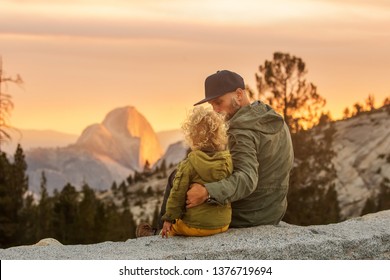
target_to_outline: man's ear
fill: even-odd
[[[244,96],[245,92],[244,93],[243,89],[239,88],[237,88],[236,93],[237,101],[241,102]]]

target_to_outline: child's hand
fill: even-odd
[[[173,224],[167,221],[164,221],[163,227],[162,230],[162,234],[161,232],[163,239],[164,237],[168,238],[168,235],[171,230],[172,225]]]

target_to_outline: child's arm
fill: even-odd
[[[168,238],[168,235],[171,230],[172,226],[172,223],[167,221],[165,221],[163,225],[162,231],[161,234],[164,239],[164,237]]]
[[[192,171],[192,167],[187,160],[185,160],[179,164],[177,172],[175,177],[173,181],[173,186],[170,193],[169,197],[167,201],[166,212],[162,218],[162,220],[167,221],[172,221],[181,218],[185,210],[186,200],[186,193],[190,184],[191,173]]]

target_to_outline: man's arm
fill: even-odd
[[[204,186],[200,184],[196,183],[191,184],[190,188],[187,193],[186,207],[191,208],[204,203],[209,197],[221,204],[225,204],[229,202],[238,200],[246,197],[252,193],[256,189],[258,180],[258,169],[259,165],[257,157],[256,145],[254,135],[250,136],[240,133],[236,133],[229,137],[230,152],[232,156],[234,170],[231,176],[218,182],[208,183]]]
[[[253,133],[249,134],[234,130],[229,136],[229,147],[233,162],[233,174],[227,178],[217,182],[209,183],[205,184],[208,194],[219,203],[224,204],[242,199],[248,196],[256,189],[258,181],[258,171],[259,165],[256,147],[256,137]]]

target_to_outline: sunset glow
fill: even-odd
[[[315,84],[319,92],[327,101],[326,107],[334,118],[340,118],[345,107],[364,101],[369,94],[375,95],[377,107],[390,95],[390,1],[323,1],[296,0],[263,1],[251,0],[232,1],[150,0],[143,1],[35,0],[2,0],[0,6],[0,55],[3,61],[3,69],[6,75],[20,74],[25,82],[23,89],[9,84],[5,90],[13,96],[15,106],[11,118],[11,126],[27,129],[49,129],[78,134],[88,125],[102,121],[106,113],[117,107],[132,105],[147,118],[156,131],[178,128],[193,103],[202,98],[204,78],[219,69],[228,69],[240,73],[251,88],[255,90],[255,74],[259,66],[266,60],[271,60],[275,51],[287,52],[303,59],[308,69],[307,80]]]

